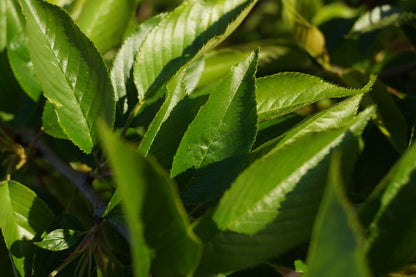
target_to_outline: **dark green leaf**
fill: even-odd
[[[53,220],[54,216],[52,212],[41,199],[37,197],[35,193],[23,185],[14,181],[5,181],[0,184],[0,202],[2,206],[0,210],[0,225],[6,245],[12,258],[17,271],[23,276],[30,272],[32,255],[33,255],[34,247],[30,241],[34,239],[39,238],[42,233],[48,224]]]
[[[187,217],[183,208],[180,203],[179,197],[174,185],[160,166],[154,160],[145,158],[136,148],[121,141],[108,130],[102,129],[102,139],[116,177],[120,196],[126,216],[127,224],[131,235],[133,258],[136,276],[147,276],[151,262],[151,271],[157,276],[191,276],[198,262],[200,248],[198,240],[187,223]],[[151,255],[150,248],[155,252]]]
[[[332,156],[327,186],[317,217],[312,235],[312,239],[308,257],[308,268],[305,277],[319,277],[329,275],[344,277],[351,277],[370,276],[368,268],[365,262],[364,243],[363,237],[357,216],[352,206],[348,201],[344,192],[345,183],[343,175],[347,173],[343,170],[344,163],[348,163],[347,167],[352,168],[351,164],[354,162],[354,158],[349,160],[343,159],[343,153],[336,150]]]
[[[229,75],[215,88],[207,102],[200,110],[183,137],[173,161],[171,176],[178,177],[185,192],[183,196],[186,202],[195,204],[210,200],[220,195],[238,171],[243,166],[245,157],[249,152],[254,142],[257,126],[255,94],[255,75],[258,57],[258,51],[250,55],[238,65],[234,67]]]
[[[234,0],[225,2],[221,0],[197,0],[195,1],[186,1],[165,17],[156,28],[151,31],[144,41],[138,53],[134,69],[134,73],[135,83],[138,90],[139,99],[142,101],[153,97],[168,80],[181,68],[196,57],[201,55],[208,50],[214,47],[224,40],[242,21],[253,7],[258,0]]]
[[[7,20],[6,13],[7,15],[7,1],[3,1],[0,1],[0,52],[1,52],[5,49],[7,41],[6,34],[7,34],[6,30]]]
[[[58,229],[48,233],[42,237],[42,241],[33,243],[37,246],[44,249],[52,251],[61,251],[69,248],[75,244],[79,239],[79,234],[77,231],[69,229]]]
[[[27,31],[29,38],[29,47],[36,73],[41,83],[45,97],[54,104],[59,122],[66,135],[81,149],[89,154],[96,143],[96,120],[101,116],[111,127],[114,120],[114,94],[109,76],[103,61],[98,52],[93,45],[81,32],[66,13],[58,7],[40,0],[22,0],[21,2],[27,25]]]
[[[411,260],[416,256],[416,221],[414,215],[415,208],[416,182],[416,145],[412,145],[405,153],[379,185],[361,209],[361,215],[370,214],[375,210],[375,216],[370,225],[369,231],[368,254],[370,266],[376,276],[381,276],[395,270],[400,266]]]
[[[26,33],[26,23],[19,4],[18,0],[2,0],[8,3],[7,10],[7,51],[10,64],[18,81],[27,94],[36,102],[42,94],[42,90],[38,80],[35,74],[28,47],[28,37]]]

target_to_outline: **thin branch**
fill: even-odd
[[[50,149],[38,139],[36,134],[32,131],[27,129],[22,129],[15,132],[29,145],[33,145],[34,148],[40,155],[44,159],[60,173],[64,177],[72,183],[91,204],[94,210],[94,220],[100,220],[102,217],[106,209],[106,205],[104,202],[91,185],[92,181],[91,177],[87,174],[77,172],[59,157]],[[125,227],[121,225],[110,222],[111,225],[124,237],[129,241],[129,237]]]

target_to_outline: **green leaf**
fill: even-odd
[[[76,22],[85,35],[87,35],[96,46],[98,50],[102,53],[120,44],[122,40],[124,32],[131,18],[135,12],[139,0],[88,0],[85,4],[76,20]]]
[[[184,135],[179,146],[172,165],[171,176],[178,177],[185,192],[183,196],[186,203],[198,203],[207,201],[219,196],[242,167],[245,159],[251,149],[255,138],[257,126],[255,91],[255,75],[258,58],[258,50],[248,56],[243,62],[233,68],[230,74],[215,88],[207,102],[200,110]]]
[[[258,79],[257,84],[257,96],[259,121],[263,121],[272,118],[286,114],[303,106],[328,98],[336,98],[361,94],[370,91],[376,79],[373,75],[367,85],[360,89],[351,89],[338,86],[327,82],[320,78],[313,76],[300,73],[278,73],[273,75]]]
[[[201,75],[204,65],[204,59],[200,58],[184,69],[167,84],[167,97],[164,103],[156,115],[143,138],[139,146],[139,150],[146,155],[150,153],[155,157],[164,168],[170,169],[172,164],[173,158],[184,134],[195,116],[194,111],[193,101],[189,98],[189,94],[193,91]]]
[[[289,193],[293,193],[302,189],[299,185],[300,180],[307,178],[312,169],[328,158],[334,148],[345,143],[350,139],[350,131],[356,136],[360,135],[375,109],[373,107],[365,111],[345,127],[308,137],[306,142],[304,137],[275,151],[256,161],[239,176],[221,200],[213,218],[221,230],[228,230],[251,235],[263,229],[278,216],[279,209]],[[262,186],[253,186],[254,183],[260,183]]]
[[[156,28],[151,31],[144,41],[138,53],[134,69],[134,76],[139,98],[142,101],[153,97],[168,80],[181,68],[188,63],[208,50],[214,47],[224,40],[228,35],[234,31],[254,6],[257,0],[233,0],[229,1],[219,0],[194,0],[192,1],[186,1],[165,17]]]
[[[364,97],[363,102],[363,106],[377,105],[377,110],[374,119],[374,121],[381,131],[397,150],[397,151],[401,153],[408,147],[408,128],[406,119],[396,104],[392,96],[388,91],[386,86],[381,81],[377,80],[374,85],[373,90]],[[351,85],[360,85],[366,82],[368,78],[363,74],[357,71],[351,71],[341,77],[345,80],[344,81]]]
[[[121,199],[120,198],[120,194],[119,190],[116,190],[113,195],[108,204],[105,212],[102,217],[104,217],[111,221],[116,223],[119,224],[125,225],[124,215],[123,210],[120,203]]]
[[[309,168],[297,182],[293,190],[283,195],[276,195],[276,197],[283,197],[275,219],[266,225],[264,229],[252,235],[228,231],[219,231],[216,222],[212,221],[209,214],[195,226],[195,231],[205,244],[203,255],[197,272],[199,276],[209,276],[217,273],[234,271],[251,267],[266,261],[281,254],[295,246],[308,241],[310,236],[314,220],[321,200],[328,171],[329,155],[333,148],[326,148],[328,155],[316,165]],[[291,148],[293,155],[282,163],[276,164],[262,176],[257,176],[256,183],[261,183],[262,186],[251,186],[260,190],[263,185],[262,180],[269,177],[273,178],[277,171],[281,171],[283,166],[290,165],[295,155],[303,155],[304,148],[319,147],[323,140],[327,140],[332,137],[340,143],[332,143],[334,147],[348,145],[356,140],[356,136],[362,129],[374,110],[370,109],[366,111],[351,122],[348,127],[309,135],[302,137],[274,154],[274,159],[278,159],[279,154],[289,154]],[[247,176],[245,171],[237,179],[235,183],[243,181],[241,176]],[[226,194],[219,204],[219,209],[225,204]],[[235,189],[233,185],[226,195]],[[276,211],[270,210],[271,214]]]
[[[121,141],[108,130],[102,129],[101,136],[104,146],[115,174],[122,203],[131,236],[134,268],[137,276],[148,276],[151,255],[150,248],[154,251],[151,270],[156,276],[185,276],[192,275],[199,259],[200,245],[187,222],[187,216],[180,202],[175,186],[164,171],[154,160],[143,157],[137,149]]]
[[[58,229],[48,233],[42,237],[42,241],[38,242],[34,242],[35,245],[41,248],[52,251],[61,251],[69,248],[77,243],[79,239],[79,234],[77,231],[70,229]]]
[[[151,18],[140,25],[137,30],[126,39],[120,49],[114,61],[111,73],[111,78],[115,93],[117,108],[123,114],[127,112],[128,107],[129,93],[128,95],[129,84],[135,59],[142,43],[147,35],[160,21],[164,16],[163,14]],[[135,100],[137,101],[137,95],[134,96]]]
[[[54,104],[60,125],[70,140],[86,153],[90,153],[96,142],[96,122],[99,117],[104,118],[108,125],[112,126],[114,119],[114,93],[107,70],[101,57],[91,42],[81,32],[66,13],[58,7],[40,0],[22,0],[21,2],[27,25],[27,31],[29,38],[29,48],[34,66],[42,86],[45,97]]]
[[[9,61],[17,80],[29,97],[36,102],[42,94],[42,89],[38,80],[35,74],[28,47],[28,37],[26,33],[26,23],[19,4],[18,0],[4,0],[8,3],[7,8],[7,50]]]
[[[282,136],[267,142],[260,146],[252,152],[252,158],[258,158],[285,145],[294,141],[300,137],[314,132],[318,132],[334,128],[338,128],[348,123],[356,114],[363,94],[359,95],[353,96],[345,100],[304,120],[289,130]]]
[[[44,110],[42,116],[42,122],[45,133],[54,137],[62,139],[67,139],[67,135],[64,132],[58,121],[58,118],[55,109],[54,105],[50,102],[46,101],[44,108]]]
[[[402,265],[416,257],[416,222],[414,216],[414,212],[416,208],[415,198],[416,192],[416,144],[408,149],[375,190],[363,206],[361,210],[361,215],[375,211],[376,212],[369,229],[368,252],[368,256],[370,267],[376,276],[384,275],[392,271],[397,269]]]
[[[6,33],[7,23],[7,16],[6,18],[7,12],[7,1],[3,1],[0,1],[0,52],[1,52],[5,49],[7,41],[7,36],[6,38],[7,31]]]
[[[378,6],[367,12],[363,15],[356,21],[349,34],[350,36],[355,37],[362,34],[374,31],[388,27],[388,26],[399,25],[410,21],[416,19],[416,17],[413,13],[405,12],[395,7],[388,5],[381,5],[383,6]]]
[[[329,275],[344,277],[351,277],[370,276],[368,268],[365,262],[365,254],[363,246],[364,240],[357,216],[350,202],[349,203],[343,190],[345,185],[343,177],[343,163],[352,163],[353,160],[345,161],[342,151],[335,151],[332,156],[327,186],[317,217],[312,235],[311,244],[308,255],[308,268],[305,277],[317,277]]]
[[[39,238],[46,226],[53,220],[54,216],[52,212],[41,199],[37,197],[35,193],[23,185],[14,181],[5,181],[0,184],[0,203],[2,203],[2,207],[0,210],[0,225],[6,245],[13,260],[16,270],[23,276],[30,272],[31,264],[31,260],[33,255],[34,247],[30,242],[34,239]]]

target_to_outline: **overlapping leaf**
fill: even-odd
[[[299,189],[299,182],[307,177],[313,168],[329,157],[333,149],[350,139],[348,133],[352,132],[356,137],[360,135],[369,119],[374,112],[374,108],[369,108],[354,120],[346,127],[316,135],[313,143],[301,139],[274,152],[255,162],[240,175],[221,200],[219,206],[214,215],[214,219],[221,230],[228,230],[248,234],[253,234],[261,230],[278,216],[279,209],[289,193]],[[262,186],[252,186],[256,183]]]
[[[165,15],[161,14],[150,19],[142,23],[137,30],[126,39],[120,49],[114,61],[111,73],[111,79],[115,92],[115,96],[117,104],[117,108],[121,114],[126,112],[128,108],[128,104],[129,97],[128,93],[133,66],[136,56],[142,43],[147,35],[160,21]],[[133,98],[137,98],[136,94]]]
[[[125,30],[136,9],[137,5],[141,0],[88,0],[85,4],[76,19],[76,23],[81,29],[94,43],[100,52],[104,53],[106,51],[120,44]]]
[[[239,176],[229,191],[224,195],[214,215],[215,223],[207,217],[196,226],[196,232],[204,242],[205,246],[201,262],[197,273],[201,276],[208,276],[222,272],[228,272],[251,267],[272,258],[309,239],[316,213],[318,209],[323,192],[328,170],[329,156],[335,147],[348,145],[354,143],[374,110],[372,109],[366,111],[344,128],[327,131],[302,137],[273,154],[267,159],[261,159],[259,163],[253,165],[257,172],[250,167]],[[244,209],[240,200],[235,194],[238,188],[246,187],[249,193],[242,195],[250,203],[259,193],[254,190],[263,190],[266,185],[265,181],[273,178],[280,173],[284,173],[286,169],[296,157],[302,159],[308,155],[306,149],[316,149],[318,163],[314,158],[303,168],[296,170],[298,180],[292,179],[295,184],[291,190],[282,191],[284,186],[277,186],[274,194],[264,194],[270,201],[265,204],[277,204],[278,199],[281,200],[278,208],[266,210],[267,206],[260,206],[261,211],[250,210],[252,212],[259,215],[254,221],[238,221],[231,217],[233,208],[229,206],[231,200],[231,196],[235,196],[235,206]],[[252,185],[250,189],[247,185],[252,177],[248,176],[250,172],[256,175],[256,182],[250,184],[261,184],[261,186]],[[237,229],[242,232],[222,231],[216,228],[217,224],[221,227]],[[282,154],[284,158],[282,163],[273,163],[279,160]],[[239,225],[230,226],[232,223],[246,223]],[[265,165],[262,173],[260,165]],[[247,177],[246,183],[243,177]],[[264,211],[264,217],[260,214]]]
[[[178,7],[164,18],[156,28],[152,30],[143,43],[137,57],[134,72],[134,77],[140,100],[152,98],[159,90],[179,69],[199,55],[219,44],[225,38],[239,25],[258,0],[191,0],[184,2]]]
[[[255,74],[257,66],[258,50],[249,56],[232,70],[230,74],[215,88],[205,106],[202,107],[184,135],[179,146],[172,165],[171,176],[178,177],[180,184],[186,192],[183,196],[188,203],[198,203],[213,199],[219,195],[233,178],[234,171],[243,166],[244,158],[249,152],[254,142],[257,126],[255,91]]]
[[[102,129],[102,139],[113,169],[115,173],[119,191],[131,236],[134,268],[137,276],[147,276],[151,265],[151,272],[158,276],[186,276],[191,275],[197,264],[199,257],[199,242],[188,225],[186,213],[180,203],[179,197],[172,182],[157,163],[150,159],[146,159],[137,149],[124,143],[107,130]],[[150,248],[155,252],[151,255]]]
[[[7,51],[10,64],[14,72],[15,77],[19,82],[21,86],[25,91],[34,101],[38,100],[42,93],[42,90],[38,80],[35,74],[28,47],[28,38],[26,32],[26,23],[19,4],[18,0],[4,0],[8,3],[7,8]]]
[[[164,103],[150,125],[140,144],[139,149],[146,155],[150,153],[157,158],[161,165],[167,169],[171,168],[173,158],[184,134],[188,126],[192,121],[195,115],[194,112],[193,101],[189,98],[189,94],[193,91],[198,82],[204,67],[204,59],[200,58],[189,66],[185,68],[167,84],[167,97]]]
[[[252,158],[258,158],[287,144],[292,142],[298,138],[307,134],[327,130],[333,128],[338,128],[344,125],[354,117],[358,111],[358,107],[362,98],[362,95],[357,95],[345,100],[302,121],[280,137],[269,141],[260,146],[252,152]]]
[[[0,210],[0,225],[6,245],[13,260],[17,272],[25,277],[26,272],[30,272],[31,264],[31,260],[33,255],[34,247],[31,241],[40,236],[48,224],[53,220],[54,216],[52,212],[40,198],[32,191],[23,185],[14,181],[5,181],[0,184],[0,203],[2,203],[2,207]]]
[[[281,116],[305,105],[313,103],[326,98],[336,98],[365,93],[371,90],[371,88],[375,81],[375,77],[372,77],[368,84],[360,89],[353,89],[341,87],[327,82],[320,78],[300,73],[278,73],[273,75],[258,79],[257,84],[257,96],[259,120],[261,121],[271,117]]]
[[[21,2],[26,21],[31,55],[34,66],[41,83],[45,97],[54,104],[59,122],[66,135],[79,147],[89,154],[96,143],[96,122],[98,117],[102,117],[110,126],[114,122],[114,93],[106,67],[100,55],[91,42],[85,37],[67,14],[56,6],[40,0],[22,0]]]
[[[308,256],[308,269],[305,277],[316,277],[325,276],[329,274],[334,276],[347,277],[354,276],[358,277],[371,276],[365,261],[364,242],[362,231],[356,214],[352,206],[347,200],[343,190],[345,183],[342,175],[347,174],[348,176],[352,172],[342,172],[347,170],[343,169],[344,163],[353,163],[355,159],[350,159],[351,153],[344,154],[348,159],[344,159],[341,151],[336,151],[332,156],[327,187],[316,220]],[[348,164],[349,169],[353,167]]]
[[[416,256],[416,222],[414,212],[416,208],[414,199],[416,194],[416,145],[412,145],[405,153],[402,157],[376,189],[373,194],[366,202],[362,208],[361,213],[362,217],[370,215],[375,210],[375,216],[370,226],[369,233],[368,254],[370,266],[376,276],[381,276],[390,272],[409,261]]]

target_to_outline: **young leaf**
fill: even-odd
[[[373,106],[362,113],[345,127],[307,137],[308,141],[302,138],[275,151],[255,162],[240,175],[233,184],[230,190],[226,192],[221,200],[213,218],[221,230],[228,230],[251,235],[261,230],[278,216],[279,209],[289,193],[303,190],[299,185],[299,181],[310,178],[311,170],[329,157],[334,148],[347,142],[350,138],[349,132],[358,138],[375,110]],[[262,185],[253,187],[254,182]]]
[[[23,185],[14,181],[5,181],[0,183],[0,203],[2,203],[2,207],[0,210],[0,225],[6,245],[13,260],[16,270],[21,276],[25,276],[27,272],[30,272],[31,264],[34,248],[30,241],[39,237],[49,223],[53,220],[54,216],[52,212],[41,199],[37,197],[35,193]]]
[[[165,17],[156,28],[151,31],[144,41],[138,53],[134,69],[134,77],[136,86],[138,90],[138,96],[141,101],[152,98],[167,81],[185,65],[198,56],[222,42],[242,21],[253,7],[258,0],[233,0],[229,1],[217,0],[195,0],[191,1],[186,1]]]
[[[125,40],[118,53],[114,61],[111,73],[111,79],[115,92],[115,96],[117,104],[117,110],[123,114],[127,112],[129,96],[128,93],[128,86],[132,72],[134,61],[142,43],[147,35],[160,21],[164,16],[163,14],[151,18],[140,25],[138,29]],[[133,98],[137,99],[137,95]]]
[[[35,245],[41,248],[52,251],[61,251],[69,248],[77,243],[79,239],[79,234],[77,231],[69,229],[58,229],[48,233],[42,237],[42,241],[38,242],[34,242]]]
[[[122,203],[126,216],[132,242],[133,260],[136,276],[147,276],[150,264],[150,247],[154,252],[152,263],[152,272],[157,276],[185,276],[192,275],[199,259],[199,242],[187,223],[187,217],[183,208],[180,203],[179,197],[172,182],[157,163],[150,159],[144,158],[137,149],[121,141],[108,130],[102,128],[101,137],[106,151],[115,174]]]
[[[101,53],[104,53],[108,50],[120,44],[125,30],[130,20],[136,9],[137,5],[140,0],[89,0],[83,7],[81,13],[77,17],[76,22],[85,35],[86,34],[96,46]]]
[[[58,120],[54,105],[50,102],[46,101],[44,108],[44,110],[42,116],[42,122],[45,133],[54,137],[62,139],[67,139],[67,137],[59,123]]]
[[[103,118],[111,127],[114,120],[114,94],[109,76],[105,65],[100,55],[91,42],[87,39],[64,11],[57,7],[41,0],[22,0],[21,3],[26,20],[31,55],[35,70],[42,86],[45,97],[54,104],[60,125],[70,140],[86,153],[90,153],[96,142],[96,122],[99,116]]]
[[[35,74],[28,47],[28,38],[26,32],[26,26],[25,19],[22,13],[18,0],[4,0],[8,3],[7,8],[7,51],[10,64],[19,83],[30,98],[36,102],[42,94],[42,90],[39,82]]]
[[[367,246],[370,267],[376,276],[384,275],[398,268],[416,256],[416,221],[414,215],[416,207],[414,199],[416,195],[416,144],[408,149],[386,177],[375,190],[373,195],[367,200],[361,210],[362,215],[376,209],[376,214],[369,228],[369,238]]]
[[[370,91],[376,79],[375,76],[371,78],[367,85],[360,89],[354,89],[344,88],[327,82],[317,77],[299,73],[278,73],[273,75],[258,79],[257,84],[257,96],[259,121],[263,121],[272,118],[286,114],[303,106],[328,98],[336,98],[361,94]]]
[[[343,191],[344,184],[343,175],[343,163],[353,163],[354,160],[350,161],[344,161],[342,151],[335,151],[332,156],[327,186],[317,217],[312,235],[312,239],[308,257],[308,270],[304,277],[316,277],[325,276],[329,274],[334,276],[345,277],[353,276],[358,277],[363,277],[370,276],[368,268],[365,262],[365,258],[363,246],[364,241],[358,219],[352,206],[348,201]]]
[[[348,123],[356,114],[363,95],[357,95],[349,98],[304,120],[291,129],[282,136],[265,143],[252,152],[252,158],[258,158],[285,145],[294,141],[300,137],[314,132],[318,132],[335,128],[339,128]]]
[[[167,88],[167,97],[164,103],[150,125],[140,144],[139,148],[146,156],[150,153],[155,157],[164,168],[171,169],[173,158],[177,150],[181,140],[189,125],[195,117],[193,103],[189,96],[197,84],[200,76],[204,67],[204,59],[200,58],[189,66],[184,68],[181,72],[168,83]]]
[[[185,191],[183,195],[185,202],[195,204],[210,200],[220,195],[234,177],[235,170],[243,166],[244,158],[249,152],[254,142],[257,126],[255,91],[255,75],[258,57],[258,50],[248,56],[245,60],[233,68],[230,74],[215,88],[207,102],[200,110],[183,137],[173,161],[171,176],[179,178]]]

